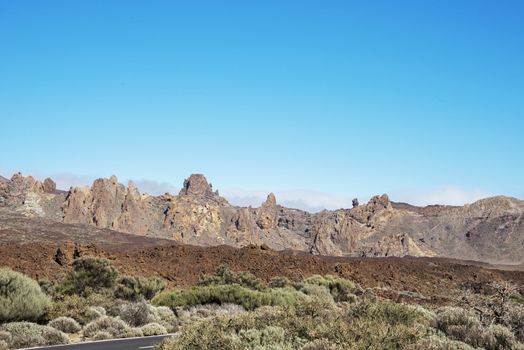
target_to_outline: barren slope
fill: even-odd
[[[110,229],[142,236],[165,238],[181,243],[205,246],[227,245],[241,247],[251,244],[260,245],[264,244],[275,250],[295,250],[315,254],[341,256],[434,256],[475,260],[501,264],[516,265],[524,263],[524,202],[513,198],[503,197],[488,198],[469,205],[459,207],[441,206],[416,207],[403,203],[392,203],[386,195],[373,197],[368,203],[349,209],[312,213],[280,206],[273,194],[269,194],[265,203],[258,208],[242,208],[231,205],[212,188],[203,175],[192,175],[187,179],[178,195],[151,196],[141,192],[131,183],[127,187],[119,183],[116,177],[96,180],[90,188],[72,188],[66,193],[57,190],[51,178],[42,182],[16,173],[9,181],[0,181],[0,208],[4,208],[3,213],[14,213],[48,220],[48,224],[55,223],[83,224],[101,229]]]
[[[289,251],[279,252],[258,246],[248,246],[240,249],[228,246],[204,247],[176,244],[172,241],[127,234],[108,230],[102,230],[86,225],[76,225],[57,223],[15,215],[9,215],[0,220],[0,266],[8,266],[38,279],[55,279],[68,269],[75,258],[84,255],[104,256],[110,259],[122,273],[147,276],[158,275],[178,285],[190,285],[196,283],[201,273],[211,273],[221,264],[228,264],[232,269],[249,271],[266,280],[281,275],[297,280],[313,274],[336,274],[353,280],[365,287],[376,288],[376,293],[395,298],[417,298],[424,302],[437,303],[446,303],[452,295],[451,291],[467,284],[482,284],[491,281],[508,281],[524,287],[524,271],[505,271],[480,263],[440,258],[391,257],[385,258],[327,257]],[[405,291],[397,295],[395,291]]]

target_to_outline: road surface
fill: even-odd
[[[173,335],[163,335],[159,336],[155,336],[131,338],[116,339],[100,341],[78,343],[72,344],[41,347],[31,348],[29,349],[48,350],[152,350],[156,344],[160,343],[163,339]]]

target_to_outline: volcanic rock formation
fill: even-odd
[[[18,173],[9,180],[0,177],[0,207],[31,217],[38,217],[59,222],[90,225],[100,228],[153,237],[167,238],[182,243],[207,246],[224,244],[239,247],[252,244],[265,245],[276,250],[291,249],[315,254],[343,256],[439,256],[508,264],[524,262],[524,202],[513,198],[503,197],[488,198],[462,207],[442,206],[415,207],[411,205],[391,202],[387,195],[375,196],[365,204],[356,205],[352,208],[312,213],[280,206],[274,194],[270,193],[264,203],[258,208],[234,206],[218,194],[201,174],[192,175],[187,179],[178,195],[165,194],[160,196],[143,195],[131,181],[126,188],[116,177],[95,180],[90,188],[82,187],[71,188],[68,192],[58,191],[54,182],[49,178],[41,182],[30,176],[25,177]]]

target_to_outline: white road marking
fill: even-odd
[[[154,348],[154,345],[150,345],[152,346],[144,346],[137,348],[140,349],[149,349]]]

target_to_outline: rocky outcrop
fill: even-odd
[[[266,200],[256,212],[257,219],[256,222],[258,226],[262,229],[271,229],[276,228],[277,222],[277,214],[278,208],[276,202],[276,198],[274,194],[270,193]]]
[[[358,250],[362,241],[385,226],[395,213],[388,196],[384,194],[385,195],[372,197],[367,204],[355,206],[351,209],[345,209],[332,212],[325,212],[319,215],[319,219],[315,224],[313,231],[315,235],[311,241],[310,252],[325,255],[343,255],[352,254]]]
[[[375,241],[368,245],[365,244],[360,247],[360,251],[358,255],[364,257],[376,257],[399,256],[406,256],[406,255],[418,257],[427,256],[435,256],[436,254],[432,250],[428,249],[414,241],[411,237],[406,234],[392,234],[383,237],[377,241]]]
[[[213,192],[212,187],[208,182],[204,175],[200,174],[192,174],[189,178],[184,180],[183,186],[180,192],[179,191],[179,196],[189,196],[195,199],[208,200],[212,200],[220,202],[227,202],[219,196],[218,191]]]
[[[54,194],[56,193],[56,183],[50,178],[46,178],[43,183],[42,186],[42,190],[47,193]]]
[[[150,196],[141,193],[131,181],[126,187],[114,176],[108,179],[98,179],[89,187],[72,188],[66,193],[57,190],[54,182],[50,178],[41,182],[29,176],[25,177],[18,172],[10,180],[0,179],[0,206],[28,216],[36,216],[60,222],[91,225],[101,229],[109,229],[146,236],[166,238],[183,243],[201,245],[263,246],[276,250],[289,249],[324,255],[351,256],[438,256],[477,260],[495,263],[522,263],[524,243],[524,202],[513,198],[503,197],[488,198],[463,207],[441,206],[416,207],[403,203],[392,203],[387,195],[375,196],[363,205],[355,201],[353,208],[311,213],[278,205],[275,195],[271,193],[259,208],[240,208],[232,205],[215,191],[202,174],[195,174],[186,179],[179,195]]]
[[[28,216],[47,217],[54,219],[58,219],[58,209],[59,203],[64,199],[56,191],[56,184],[49,178],[42,182],[38,181],[31,176],[24,177],[21,173],[17,173],[12,176],[10,180],[0,182],[0,206],[11,208]]]
[[[153,218],[159,219],[159,213],[155,212],[157,208],[162,210],[162,197],[154,198],[147,195],[142,195],[131,181],[126,187],[119,182],[115,175],[110,178],[95,180],[91,188],[80,187],[70,189],[61,208],[63,215],[63,223],[80,223],[92,225],[102,228],[108,228],[125,232],[143,235],[149,233],[155,226],[154,224],[149,225]],[[151,205],[151,200],[158,202],[158,206]],[[155,222],[158,227],[161,223]]]

